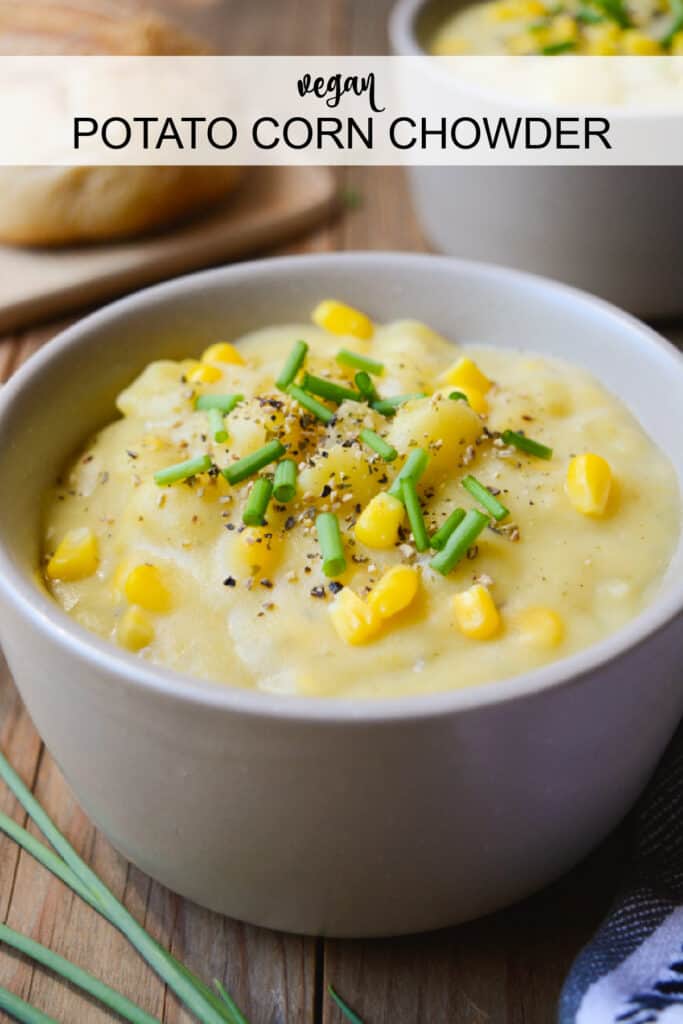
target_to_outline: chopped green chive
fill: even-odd
[[[297,470],[297,463],[290,459],[285,459],[278,463],[275,473],[273,493],[276,501],[282,504],[290,502],[295,496],[296,492]]]
[[[415,480],[411,477],[406,477],[402,482],[402,495],[417,552],[423,552],[429,548],[429,539],[424,519],[416,489]]]
[[[450,392],[448,397],[452,400],[460,401],[464,401],[469,404],[466,394],[464,392],[457,390]]]
[[[553,453],[553,449],[531,439],[522,433],[509,430],[505,430],[502,434],[502,439],[506,445],[511,445],[526,453],[548,460],[552,458]]]
[[[575,15],[576,20],[585,24],[596,24],[604,22],[604,16],[587,8],[580,8]]]
[[[402,487],[403,481],[407,478],[411,478],[417,483],[421,477],[425,470],[429,460],[429,454],[422,449],[416,448],[411,451],[404,464],[388,491],[389,494],[402,500]]]
[[[442,550],[453,532],[465,518],[465,510],[461,508],[456,508],[447,518],[435,533],[430,537],[430,544],[432,548],[438,551]]]
[[[260,477],[255,482],[250,493],[244,509],[242,518],[245,525],[250,526],[260,526],[264,524],[265,520],[265,515],[273,490],[273,483],[268,477]]]
[[[206,472],[211,468],[212,462],[210,456],[204,455],[175,464],[158,471],[154,475],[154,479],[157,485],[162,486],[167,486],[184,480],[201,473]]]
[[[629,13],[623,0],[592,0],[594,6],[596,7],[610,19],[614,21],[623,28],[628,28],[631,24]]]
[[[364,371],[360,371],[355,376],[355,380],[356,386],[365,401],[371,404],[379,400],[379,396],[368,373]]]
[[[398,456],[398,452],[380,436],[370,429],[363,429],[360,433],[361,440],[383,458],[386,462],[391,462]]]
[[[301,388],[291,384],[287,391],[291,397],[295,399],[298,403],[324,423],[328,424],[334,419],[334,413],[328,408],[312,396],[308,394]]]
[[[541,54],[546,55],[560,55],[572,51],[575,47],[575,42],[571,40],[547,45],[541,48]]]
[[[320,513],[316,519],[316,528],[323,559],[322,569],[325,575],[330,578],[340,576],[346,568],[346,560],[337,516],[332,513]]]
[[[223,413],[217,408],[210,408],[207,412],[209,424],[209,428],[215,442],[222,443],[227,440],[228,434],[225,428]]]
[[[237,484],[258,472],[263,468],[281,457],[286,451],[285,446],[278,440],[273,440],[254,452],[233,463],[222,470],[223,475],[231,485]]]
[[[444,548],[435,555],[429,563],[432,568],[444,575],[449,574],[468,552],[489,521],[488,517],[476,509],[469,510],[457,528],[451,534]]]
[[[337,1006],[346,1019],[353,1024],[363,1024],[362,1019],[344,1002],[331,985],[328,985],[328,992],[330,997]]]
[[[427,397],[423,391],[417,393],[403,394],[376,401],[372,403],[372,408],[376,411],[387,416],[393,416],[400,406],[410,401]]]
[[[286,392],[291,384],[292,384],[304,361],[308,350],[308,344],[299,339],[294,345],[275,383],[278,389]]]
[[[683,0],[672,0],[671,5],[671,11],[673,18],[669,31],[664,38],[660,41],[660,45],[665,48],[670,48],[672,44],[674,36],[683,29]]]
[[[201,411],[208,411],[212,409],[218,410],[225,415],[229,414],[245,397],[240,394],[205,394],[198,397],[195,401],[195,409]]]
[[[361,402],[361,395],[353,390],[323,378],[305,373],[302,381],[301,386],[305,391],[333,401],[339,404],[347,400]]]
[[[468,475],[461,482],[463,487],[498,521],[504,520],[510,511],[489,491],[487,487],[480,483],[475,477]]]
[[[377,376],[381,376],[384,372],[384,365],[371,359],[346,349],[341,349],[336,356],[336,361],[342,365],[358,369]]]

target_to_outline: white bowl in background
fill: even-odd
[[[407,169],[418,216],[429,241],[439,250],[451,256],[492,262],[546,275],[599,295],[643,317],[662,318],[683,314],[683,263],[680,258],[683,231],[683,167],[592,166],[484,167],[411,166]],[[389,34],[394,54],[406,56],[424,55],[427,42],[447,15],[472,0],[399,0],[391,14]]]
[[[150,359],[191,355],[217,337],[233,337],[269,323],[303,320],[321,296],[334,295],[368,311],[375,319],[418,318],[453,339],[527,348],[574,360],[589,369],[626,402],[683,477],[680,412],[683,401],[683,358],[651,330],[607,304],[555,283],[500,268],[419,255],[361,253],[264,260],[181,278],[118,301],[66,330],[21,368],[0,394],[0,634],[11,670],[34,721],[87,813],[125,855],[150,875],[192,900],[241,919],[282,930],[342,936],[386,935],[436,928],[492,911],[533,891],[568,869],[612,829],[642,790],[683,710],[681,612],[683,604],[683,545],[679,547],[658,596],[640,616],[596,646],[517,678],[431,696],[372,701],[283,697],[183,677],[133,656],[80,627],[34,581],[41,543],[40,498],[71,452],[114,415],[114,396]]]

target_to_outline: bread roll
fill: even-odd
[[[236,167],[111,167],[0,167],[0,242],[22,245],[53,246],[131,237],[166,226],[218,202],[234,189],[242,174]],[[203,44],[157,14],[137,12],[124,4],[95,0],[0,0],[0,55],[68,54],[185,55],[208,53]]]

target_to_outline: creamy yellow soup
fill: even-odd
[[[623,404],[581,368],[521,350],[453,344],[416,321],[378,325],[341,303],[325,302],[314,312],[315,323],[267,327],[234,342],[214,344],[200,360],[154,362],[118,397],[119,418],[93,436],[63,472],[46,501],[43,572],[47,586],[61,606],[83,626],[156,664],[228,685],[286,694],[386,697],[474,686],[520,673],[594,644],[635,616],[651,599],[671,557],[679,529],[679,497],[673,470]]]
[[[600,56],[619,55],[683,55],[683,18],[668,0],[533,0],[485,0],[457,9],[442,25],[433,38],[431,48],[434,55],[502,55],[506,54],[537,55],[579,54]]]

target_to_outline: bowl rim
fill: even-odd
[[[604,639],[569,656],[523,673],[480,685],[432,693],[392,697],[311,697],[275,694],[261,690],[240,688],[174,671],[136,657],[78,624],[15,563],[0,535],[0,597],[36,629],[87,666],[116,677],[121,685],[182,704],[193,704],[263,719],[281,719],[332,724],[417,720],[514,702],[561,687],[577,686],[584,677],[628,655],[683,615],[683,576],[666,593],[659,595],[638,615]],[[370,268],[378,264],[407,268],[418,263],[462,273],[534,286],[579,303],[589,312],[607,316],[638,336],[641,343],[661,351],[683,382],[683,353],[639,320],[602,299],[572,287],[538,275],[486,263],[428,254],[373,251],[353,251],[287,256],[253,260],[186,275],[141,290],[108,304],[60,332],[20,367],[0,391],[0,431],[15,397],[30,388],[34,378],[42,375],[59,353],[88,343],[92,331],[109,322],[174,293],[180,287],[191,292],[215,281],[275,273],[284,275],[323,263]]]
[[[388,31],[391,48],[395,55],[403,57],[433,58],[419,41],[415,30],[417,17],[430,0],[396,0],[390,12],[388,23]],[[682,114],[680,110],[672,110],[666,107],[639,108],[626,104],[586,108],[586,114],[607,111],[611,120],[628,121],[643,118],[657,118],[663,120],[680,122]],[[485,89],[471,82],[461,82],[461,87],[475,96],[489,99],[497,94],[495,89]],[[442,67],[436,68],[432,65],[433,74],[446,81],[445,75],[453,75]],[[478,59],[486,58],[486,54],[472,54]],[[567,55],[573,59],[582,59],[581,55]],[[553,110],[572,109],[556,105]],[[459,55],[459,59],[465,58],[469,55]]]

